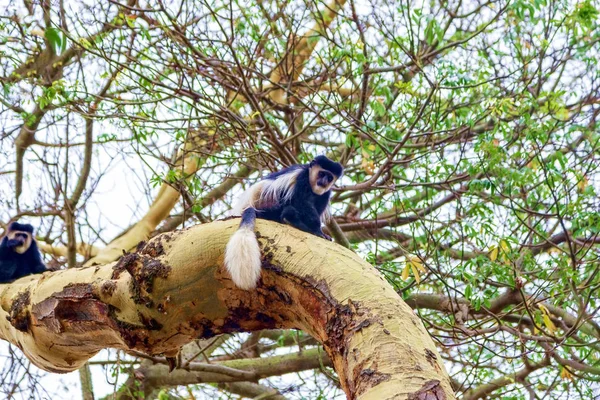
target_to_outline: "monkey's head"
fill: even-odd
[[[309,165],[309,178],[312,191],[317,195],[321,195],[329,191],[338,178],[342,176],[344,170],[341,164],[333,161],[324,156],[317,156]]]
[[[24,254],[31,247],[33,240],[33,226],[29,224],[19,224],[18,222],[14,222],[9,225],[8,230],[6,235],[9,240],[14,240],[19,242],[20,244],[14,248],[14,251],[19,254]]]

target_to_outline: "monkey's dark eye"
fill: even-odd
[[[15,238],[27,239],[27,234],[25,233],[20,232],[15,234]]]
[[[318,179],[320,184],[328,184],[332,182],[333,180],[334,179],[332,174],[328,172],[324,171],[319,171],[318,175]]]
[[[323,178],[328,180],[330,183],[333,180],[333,176],[328,172],[323,171],[319,171],[319,178],[323,179]]]

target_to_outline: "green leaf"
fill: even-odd
[[[592,4],[590,0],[588,0],[582,3],[581,3],[576,6],[577,10],[575,16],[577,21],[586,27],[590,29],[593,25],[594,21],[597,21],[599,12]]]
[[[471,285],[467,285],[465,288],[465,290],[464,294],[467,299],[470,299],[472,296],[472,287]]]
[[[63,34],[57,29],[52,27],[45,30],[44,35],[47,40],[54,50],[55,54],[60,54],[64,49],[66,43],[63,45]]]
[[[441,34],[441,30],[435,18],[430,18],[428,22],[424,32],[425,36],[425,40],[428,44],[432,45],[435,41],[440,39]]]
[[[3,97],[7,99],[10,93],[10,85],[6,84],[3,84],[2,86],[3,92]]]
[[[380,117],[385,115],[386,113],[386,109],[384,105],[380,102],[376,100],[372,102],[372,107],[376,114],[376,115]]]

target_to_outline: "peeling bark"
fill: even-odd
[[[273,328],[296,328],[304,330],[322,343],[340,378],[341,384],[349,399],[392,399],[425,398],[454,399],[449,380],[433,342],[419,319],[378,272],[347,249],[290,227],[266,221],[257,221],[257,232],[263,253],[263,273],[256,291],[244,291],[234,287],[222,264],[225,244],[238,225],[238,218],[199,226],[186,230],[158,236],[147,243],[140,243],[136,251],[121,258],[118,263],[52,272],[23,278],[10,285],[1,285],[0,337],[20,347],[29,359],[39,367],[52,372],[66,372],[76,370],[98,351],[107,347],[144,352],[151,355],[172,354],[185,344],[196,338],[207,338],[217,334]]]

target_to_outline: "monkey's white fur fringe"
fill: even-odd
[[[241,215],[245,209],[251,207],[258,208],[273,207],[279,202],[284,203],[292,197],[297,177],[303,171],[299,167],[298,169],[279,176],[275,179],[266,179],[256,183],[247,189],[240,197],[233,207],[230,213],[232,215]]]
[[[261,274],[261,257],[260,250],[256,236],[252,229],[241,226],[233,235],[226,246],[225,255],[225,265],[235,285],[240,288],[246,290],[254,289]]]
[[[265,181],[261,181],[254,184],[247,189],[242,193],[238,199],[234,204],[231,211],[230,210],[230,215],[237,216],[241,216],[244,210],[247,208],[256,206],[256,200],[260,199],[260,194],[265,183]]]
[[[284,203],[291,199],[297,178],[302,171],[299,167],[298,169],[281,175],[274,180],[266,180],[266,184],[263,189],[260,198],[261,202],[265,202],[271,204],[279,202]]]

